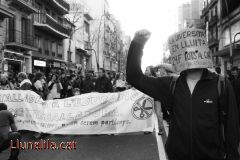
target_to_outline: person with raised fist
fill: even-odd
[[[171,55],[170,60],[173,67],[176,72],[180,73],[180,77],[168,76],[160,77],[156,78],[147,76],[142,73],[141,66],[141,61],[144,46],[152,34],[147,30],[143,30],[136,32],[135,36],[131,43],[128,54],[126,73],[128,82],[134,87],[164,104],[169,104],[170,120],[168,140],[165,145],[169,160],[239,160],[238,146],[239,144],[239,128],[237,104],[231,84],[226,78],[222,79],[219,75],[211,72],[207,69],[212,66],[212,61],[206,41],[206,36],[205,31],[198,29],[189,29],[173,35],[169,40],[169,47]],[[187,44],[191,42],[192,45],[184,46],[181,49],[181,44]],[[195,43],[199,38],[202,43]]]

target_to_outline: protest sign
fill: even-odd
[[[212,61],[212,57],[209,51],[207,39],[206,41],[206,34],[204,30],[198,29],[185,29],[169,37],[168,42],[168,44],[171,56],[170,57],[170,62],[173,66],[175,70],[175,71],[180,72],[184,70],[196,68],[210,68],[213,66]]]
[[[24,91],[2,90],[0,94],[0,103],[6,103],[9,111],[11,111],[15,116],[16,124],[19,130],[29,130],[39,132],[54,134],[107,134],[124,133],[144,131],[153,131],[154,126],[153,119],[153,108],[154,104],[153,99],[140,92],[140,91],[131,89],[123,92],[113,93],[90,93],[63,99],[43,101],[35,92],[29,91]]]

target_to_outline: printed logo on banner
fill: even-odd
[[[140,120],[145,120],[149,118],[150,118],[153,113],[153,109],[154,103],[152,99],[151,98],[147,98],[143,97],[139,99],[134,103],[134,104],[132,108],[132,114],[135,119]]]

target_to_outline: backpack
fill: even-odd
[[[218,103],[219,117],[220,129],[222,136],[222,137],[225,143],[225,133],[224,129],[227,128],[223,126],[226,126],[227,112],[227,100],[226,95],[227,97],[226,85],[226,81],[227,81],[226,77],[222,76],[223,75],[218,75],[217,87],[218,95]],[[178,76],[173,76],[173,77],[170,83],[169,92],[171,96],[171,103],[168,104],[167,107],[168,112],[171,114],[171,108],[173,104],[173,98],[175,91],[176,85],[178,78]]]

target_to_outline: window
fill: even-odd
[[[52,52],[52,56],[55,56],[56,54],[56,50],[57,50],[56,46],[56,42],[52,41],[52,45],[51,48]]]
[[[58,57],[61,58],[62,58],[63,52],[63,47],[61,43],[60,44],[59,42],[57,51],[58,53]]]
[[[48,55],[49,55],[49,40],[47,39],[45,39],[44,44],[45,54]]]
[[[85,32],[89,34],[89,28],[90,30],[89,23],[85,21],[84,21],[84,24]]]
[[[72,52],[70,51],[68,51],[68,61],[71,62],[71,58]]]
[[[39,50],[40,54],[42,50],[42,46],[41,37],[37,35],[35,35],[35,38],[36,46]]]

